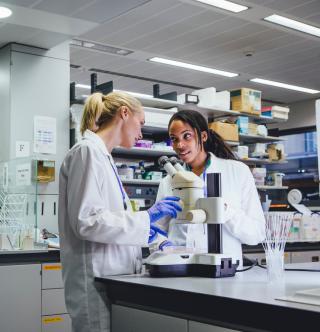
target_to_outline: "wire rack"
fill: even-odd
[[[6,193],[0,190],[0,234],[1,244],[0,249],[11,250],[19,249],[20,245],[20,237],[22,233],[29,230],[30,226],[24,223],[26,214],[27,202],[27,194],[18,194]]]

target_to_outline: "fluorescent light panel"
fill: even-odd
[[[0,10],[0,19],[5,18],[6,18],[12,15],[12,11],[8,8],[6,7],[2,7],[1,5]]]
[[[230,1],[222,0],[194,0],[196,1],[219,8],[236,13],[238,13],[242,11],[247,10],[249,7],[237,4]]]
[[[274,86],[291,90],[300,91],[298,92],[303,92],[311,94],[315,94],[320,93],[320,91],[312,89],[310,89],[298,86],[287,84],[279,82],[268,80],[263,79],[259,78],[253,78],[255,79],[250,79],[251,82],[253,82],[267,85]]]
[[[173,60],[161,58],[159,57],[154,57],[148,60],[150,61],[175,66],[189,69],[204,72],[222,76],[230,77],[234,77],[239,76],[239,74],[220,70],[214,69],[213,68],[196,65],[191,64]]]
[[[319,37],[320,37],[320,28],[310,25],[291,19],[287,18],[283,16],[274,14],[274,15],[269,16],[264,18],[264,20],[283,26],[296,30],[312,35]]]
[[[85,48],[90,50],[94,50],[108,53],[113,54],[125,56],[130,54],[134,52],[133,51],[126,49],[119,48],[112,46],[104,44],[88,41],[77,39],[72,39],[70,43],[73,46]]]

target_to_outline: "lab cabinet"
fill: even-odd
[[[189,321],[189,326],[188,332],[239,332],[239,330],[230,329],[217,326],[214,326],[197,322],[191,321]]]
[[[62,288],[64,287],[62,277],[62,270],[61,263],[48,263],[46,264],[42,264],[42,289],[53,289]]]
[[[61,289],[50,289],[42,290],[42,315],[67,314],[67,311],[65,304],[64,291],[64,289],[63,288]]]
[[[46,263],[42,265],[42,286],[41,297],[42,301],[41,308],[41,316],[42,332],[71,332],[71,320],[69,316],[65,305],[64,288],[62,277],[62,268],[61,263]]]
[[[27,332],[41,332],[41,264],[22,264],[20,265],[6,265],[0,266],[0,328],[1,332],[16,332],[20,331]]]
[[[188,324],[187,320],[156,313],[151,312],[127,307],[118,305],[112,305],[112,332],[161,332],[165,331],[184,332],[188,332]]]
[[[320,260],[320,251],[305,251],[303,252],[292,252],[291,255],[292,259],[291,260],[292,263],[296,263],[315,262],[319,262]]]
[[[65,315],[57,315],[43,316],[42,319],[42,332],[71,332],[71,320],[69,315],[67,314],[63,314]]]
[[[112,305],[112,328],[111,332],[164,332],[162,331],[175,332],[238,332],[238,330],[230,329],[201,323],[193,321],[147,311],[119,305]]]

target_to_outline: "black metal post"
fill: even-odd
[[[222,232],[222,224],[207,224],[208,249],[208,253],[223,253]],[[208,173],[207,176],[207,197],[221,197],[221,173]]]

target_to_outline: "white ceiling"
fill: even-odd
[[[17,42],[44,47],[51,47],[73,36],[82,39],[128,49],[135,52],[127,56],[114,55],[71,47],[71,63],[82,67],[78,69],[71,69],[71,79],[77,83],[90,84],[90,68],[96,68],[111,72],[115,72],[196,87],[214,86],[219,90],[229,89],[245,86],[262,90],[264,99],[288,103],[313,98],[318,96],[276,88],[268,87],[248,82],[248,78],[259,77],[320,90],[320,38],[297,32],[262,21],[263,17],[276,13],[300,20],[320,27],[320,0],[253,0],[249,1],[233,0],[239,3],[248,5],[250,10],[234,14],[188,0],[60,0],[8,0],[7,5],[14,8],[14,15],[4,23],[0,23],[0,45],[9,42]],[[147,59],[153,56],[161,56],[192,63],[240,73],[238,78],[227,78],[148,62]],[[108,74],[98,73],[98,82],[114,80],[114,88],[152,94],[152,82]],[[161,93],[175,90],[179,93],[193,91],[189,89],[160,83]],[[253,57],[247,57],[243,54],[248,50],[254,52]],[[79,90],[79,94],[89,91]]]

